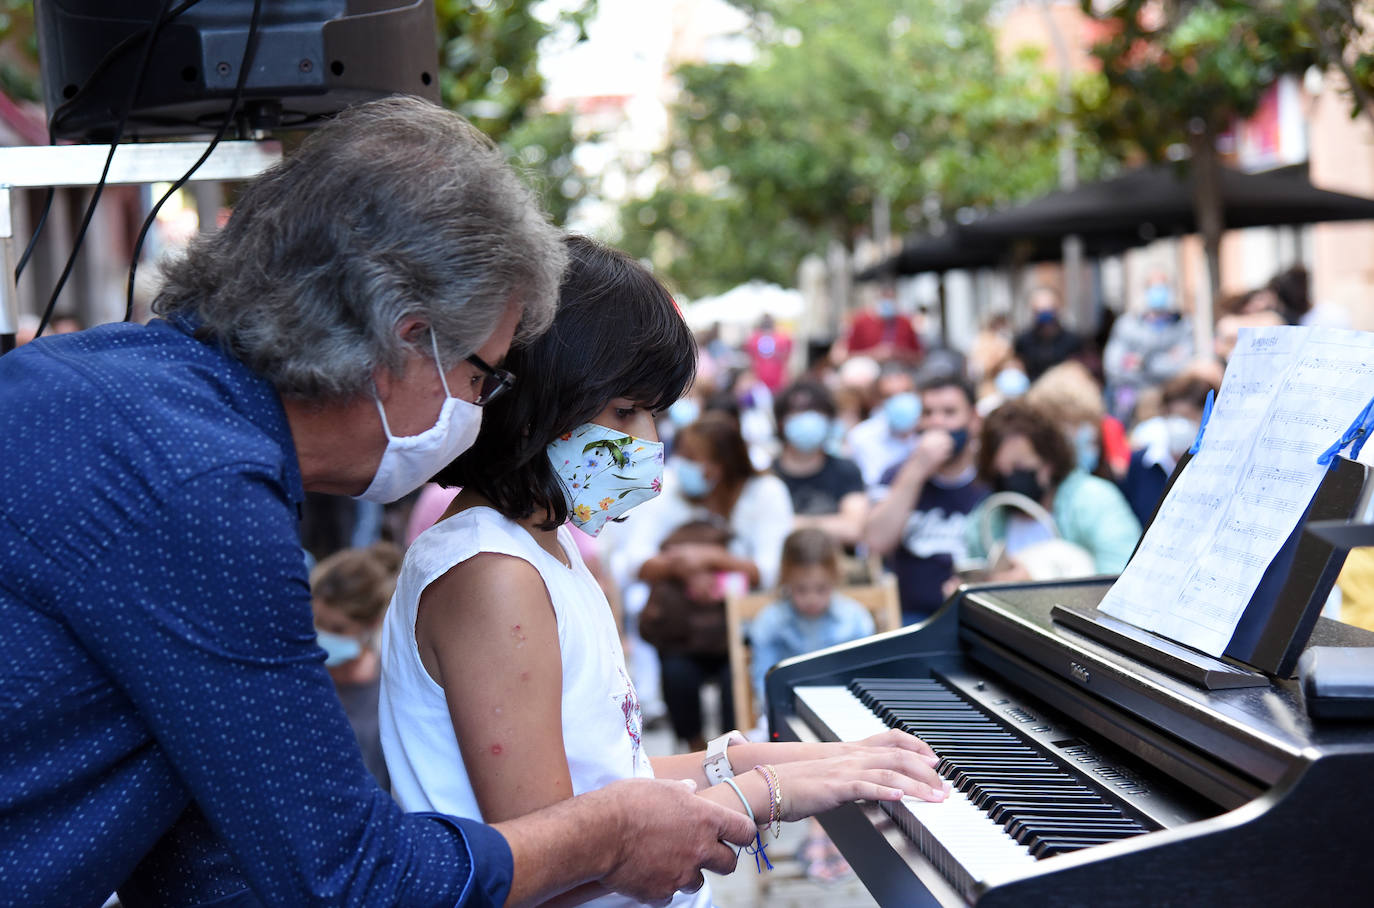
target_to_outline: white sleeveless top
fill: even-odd
[[[379,703],[379,731],[395,800],[407,811],[429,811],[482,820],[482,815],[466,771],[442,687],[431,678],[420,660],[414,632],[419,599],[424,590],[453,567],[484,551],[521,558],[536,569],[546,585],[555,614],[562,665],[562,733],[574,796],[600,788],[617,779],[654,776],[641,742],[642,722],[637,696],[626,671],[619,635],[603,591],[585,566],[567,527],[558,528],[557,537],[571,568],[542,548],[524,528],[487,507],[471,508],[440,522],[420,535],[407,550],[381,636],[382,673]],[[710,906],[709,886],[692,895],[679,893],[672,903],[675,908]],[[639,904],[616,894],[586,904],[624,906]]]

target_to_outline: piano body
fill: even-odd
[[[1111,584],[1111,578],[965,587],[926,623],[779,663],[765,681],[774,740],[857,740],[889,724],[870,703],[896,723],[929,738],[946,761],[940,772],[957,783],[949,802],[845,805],[820,819],[872,895],[881,905],[1243,905],[1374,904],[1374,723],[1313,723],[1305,713],[1297,681],[1266,677],[1259,686],[1209,690],[1165,673],[1050,617],[1055,604],[1093,609]],[[1374,634],[1320,618],[1308,645],[1374,647]]]

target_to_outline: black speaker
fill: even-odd
[[[41,74],[50,127],[56,138],[95,142],[109,141],[127,110],[124,138],[205,136],[218,128],[234,94],[252,19],[253,0],[204,0],[190,4],[156,0],[34,0]],[[434,0],[262,0],[255,49],[240,108],[243,124],[252,129],[301,128],[361,101],[403,92],[439,102]],[[149,32],[165,8],[185,10],[164,22],[157,34],[145,75],[137,79]]]

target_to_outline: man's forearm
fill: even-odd
[[[602,877],[610,870],[620,847],[620,825],[614,818],[615,803],[600,792],[590,792],[513,820],[495,824],[495,828],[505,837],[511,849],[514,872],[507,905],[515,906],[539,904],[558,894]]]
[[[887,495],[872,508],[864,529],[864,540],[869,549],[881,556],[889,555],[898,545],[905,525],[913,510],[930,472],[922,465],[909,460],[899,470],[889,487]]]

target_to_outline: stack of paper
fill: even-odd
[[[1264,573],[1304,513],[1327,470],[1316,459],[1340,437],[1374,396],[1374,334],[1333,329],[1282,327],[1242,331],[1199,448],[1169,492],[1134,557],[1098,607],[1103,612],[1215,656],[1222,655]]]

